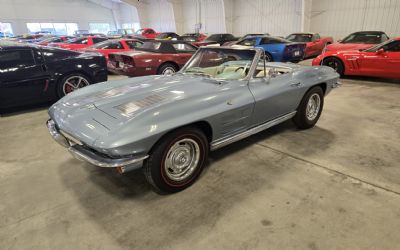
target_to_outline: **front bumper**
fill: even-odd
[[[100,154],[92,151],[83,146],[80,142],[65,134],[64,135],[58,130],[54,121],[50,119],[47,122],[47,126],[50,134],[56,142],[63,146],[67,148],[70,153],[76,158],[80,160],[88,162],[92,164],[100,167],[113,168],[121,168],[120,171],[123,172],[128,169],[131,170],[141,167],[144,160],[148,158],[148,155],[140,156],[132,156],[117,158],[110,158]]]

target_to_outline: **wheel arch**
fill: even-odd
[[[175,131],[186,127],[193,127],[198,129],[203,132],[206,137],[208,141],[208,143],[211,143],[213,136],[213,131],[212,127],[209,122],[208,122],[204,120],[199,120],[201,121],[198,121],[190,123],[171,129],[166,132],[152,145],[150,150],[148,151],[151,152],[152,152],[157,144],[170,134]]]

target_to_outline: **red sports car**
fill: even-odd
[[[322,37],[317,33],[293,33],[286,37],[287,40],[294,42],[301,42],[306,43],[305,58],[307,58],[319,55],[322,53],[326,46],[333,43],[333,38],[331,37]]]
[[[373,46],[381,43],[388,40],[389,38],[384,32],[378,31],[359,31],[361,32],[356,32],[349,35],[342,40],[339,40],[338,43],[334,43],[327,46],[325,50],[329,51],[350,50],[365,49],[369,48]]]
[[[362,50],[336,51],[328,51],[314,59],[311,65],[325,65],[333,68],[341,75],[351,75],[368,76],[390,78],[400,79],[400,37],[398,38],[392,39],[370,48]]]
[[[144,29],[139,29],[139,30],[135,32],[135,35],[139,36],[143,38],[150,39],[155,39],[160,33],[155,32],[153,29],[149,28],[142,28]]]
[[[85,36],[83,37],[79,37],[66,41],[68,42],[62,43],[51,43],[47,46],[57,47],[65,49],[73,50],[77,50],[85,48],[101,42],[108,40],[108,38],[107,37],[93,36]]]
[[[161,74],[172,74],[178,71],[191,57],[198,48],[189,43],[182,41],[161,40],[159,41],[150,41],[146,42],[139,48],[132,52],[109,53],[108,70],[114,73],[123,75],[134,76],[139,76]]]
[[[76,38],[73,36],[54,36],[56,37],[51,37],[43,40],[37,43],[39,45],[46,46],[50,44],[51,42],[52,44],[59,43],[64,43],[71,39]]]
[[[78,51],[89,52],[97,52],[102,54],[105,56],[107,63],[108,61],[108,55],[111,53],[127,51],[133,50],[138,47],[139,47],[144,43],[140,41],[133,39],[115,39],[111,40],[107,40],[105,41],[80,50]]]

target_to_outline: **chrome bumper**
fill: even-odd
[[[47,122],[47,126],[51,136],[52,136],[55,141],[64,147],[68,148],[68,151],[76,158],[83,161],[86,161],[94,165],[101,167],[112,168],[130,166],[129,170],[130,169],[137,168],[141,167],[143,161],[148,158],[148,155],[142,156],[136,156],[119,158],[117,159],[105,157],[98,154],[87,149],[81,145],[77,144],[70,140],[60,133],[56,126],[54,121],[50,119]]]

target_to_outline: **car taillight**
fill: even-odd
[[[123,59],[123,63],[131,66],[135,66],[134,61],[132,57],[124,56]]]
[[[286,46],[284,50],[284,56],[289,56],[290,54],[290,50],[288,46]]]

